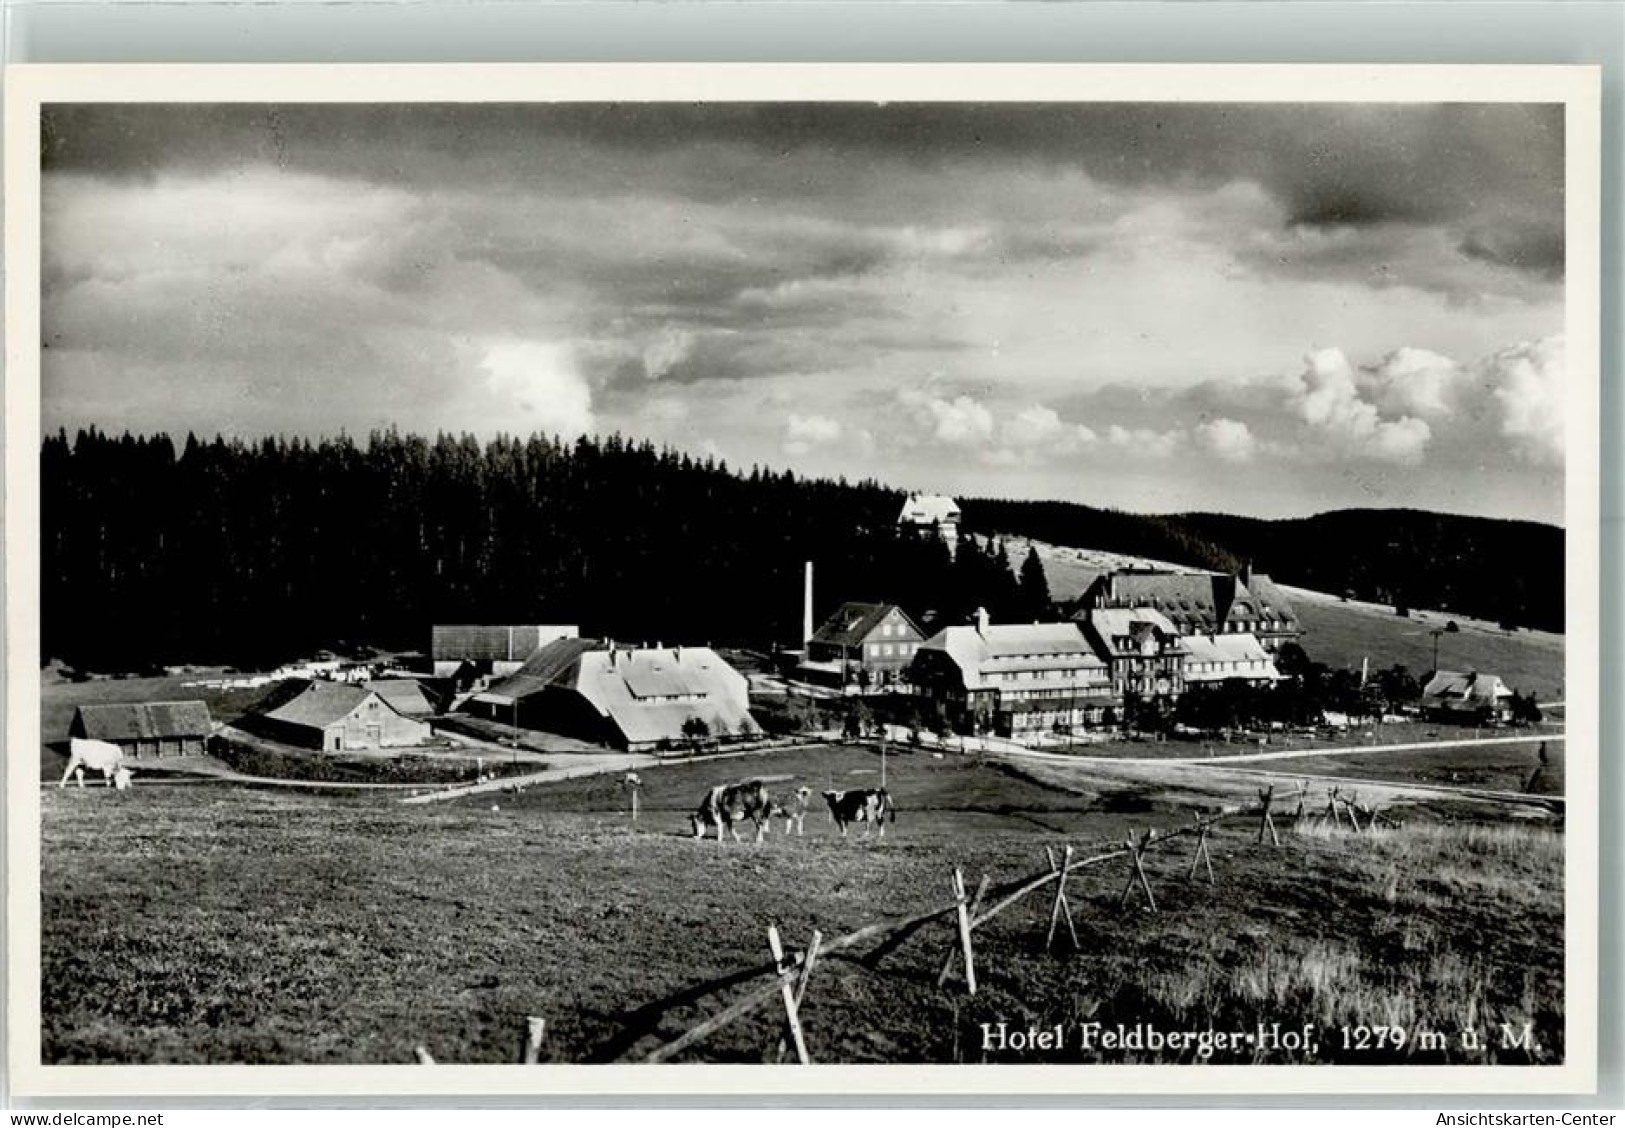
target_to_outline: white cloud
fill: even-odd
[[[1107,429],[1106,438],[1109,443],[1127,452],[1158,458],[1169,457],[1180,451],[1187,441],[1186,431],[1177,428],[1165,431],[1141,428],[1127,428],[1114,423]]]
[[[1197,435],[1209,450],[1225,461],[1244,462],[1251,460],[1259,445],[1248,425],[1244,422],[1228,418],[1217,418],[1198,425],[1195,429]]]
[[[1493,388],[1493,394],[1503,410],[1501,433],[1513,439],[1520,452],[1532,462],[1562,464],[1565,444],[1565,341],[1559,336],[1510,346],[1482,360],[1475,368],[1484,386]]]
[[[524,414],[523,425],[570,436],[592,432],[595,424],[590,384],[578,368],[572,348],[565,344],[501,337],[485,342],[481,364],[490,394]]]
[[[987,443],[994,436],[995,424],[993,413],[975,398],[961,393],[951,401],[906,387],[898,392],[898,400],[912,411],[919,425],[928,431],[936,441],[953,446],[971,446]]]
[[[842,425],[836,420],[826,416],[791,414],[785,422],[784,450],[791,454],[804,454],[816,446],[825,445],[839,440],[842,434]]]
[[[1462,367],[1453,359],[1422,348],[1402,347],[1390,353],[1376,368],[1365,374],[1363,382],[1370,388],[1378,408],[1391,414],[1436,417],[1447,414],[1454,407],[1464,375]]]
[[[1053,409],[1041,404],[1034,404],[1017,413],[1005,422],[1001,430],[1002,440],[1005,446],[1040,453],[1069,453],[1097,441],[1098,437],[1092,429],[1083,424],[1069,424]]]
[[[1402,463],[1419,462],[1431,437],[1431,429],[1425,421],[1410,415],[1385,420],[1375,406],[1362,398],[1353,368],[1341,349],[1329,348],[1308,355],[1295,402],[1301,418],[1351,454]]]

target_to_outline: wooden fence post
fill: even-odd
[[[1338,788],[1331,788],[1328,793],[1328,803],[1325,818],[1331,822],[1335,827],[1341,827],[1341,818],[1338,807]]]
[[[638,821],[640,804],[640,792],[642,784],[640,775],[636,771],[626,773],[621,784],[630,792],[630,808],[631,820],[634,824]]]
[[[1197,844],[1187,876],[1187,881],[1194,880],[1200,863],[1205,863],[1210,887],[1215,884],[1214,875],[1207,843],[1211,824],[1203,821],[1199,814],[1196,818],[1197,836]]]
[[[781,996],[785,1012],[787,1027],[800,1063],[805,1065],[810,1063],[798,1015],[798,1006],[795,987],[788,978],[781,978]],[[768,932],[769,948],[775,962],[776,970],[782,975],[786,970],[783,950],[777,927],[769,924]],[[803,979],[807,973],[804,967]]]
[[[1141,860],[1143,854],[1154,839],[1155,834],[1154,830],[1147,830],[1137,841],[1132,831],[1127,834],[1126,842],[1131,862],[1131,867],[1125,887],[1120,900],[1120,907],[1127,905],[1129,897],[1137,882],[1144,892],[1151,912],[1157,911],[1155,899]]]
[[[1050,951],[1059,921],[1065,918],[1075,953],[1081,950],[1065,888],[1071,866],[1074,850],[1070,844],[1064,847],[1062,862],[1058,867],[1052,848],[1045,847],[1051,870],[1058,873],[1056,894],[1052,907],[1049,928],[1046,938],[1045,951]]]
[[[1360,824],[1358,816],[1358,792],[1353,792],[1350,797],[1343,800],[1347,811],[1349,820],[1356,833],[1362,833],[1369,828],[1369,823],[1364,829]]]
[[[526,1036],[522,1051],[521,1059],[523,1064],[536,1064],[539,1058],[542,1043],[545,1038],[545,1019],[535,1016],[526,1016]]]
[[[1279,846],[1280,842],[1271,813],[1274,786],[1271,785],[1258,793],[1261,803],[1261,814],[1257,842],[1262,845],[1266,829],[1269,833],[1274,846]]]
[[[969,915],[972,929],[974,929],[976,914],[982,904],[990,884],[990,877],[984,873],[980,881],[976,892],[969,906]],[[950,947],[939,973],[937,984],[939,988],[946,984],[959,953],[957,948]]]
[[[964,966],[967,991],[973,997],[976,993],[976,981],[971,927],[965,886],[962,871],[956,867],[953,874],[953,888],[957,903],[957,926]]]

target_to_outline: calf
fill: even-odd
[[[793,831],[798,836],[804,836],[804,821],[812,791],[808,786],[801,786],[793,792],[788,800],[782,800],[777,803],[778,810],[785,819],[785,835],[790,835]]]
[[[716,786],[711,789],[691,819],[695,838],[703,837],[707,827],[715,826],[717,839],[721,844],[725,828],[736,842],[741,841],[736,825],[748,819],[756,824],[757,831],[755,841],[761,842],[773,816],[786,813],[770,795],[761,780],[750,780],[737,784]]]
[[[880,836],[884,838],[886,818],[895,823],[895,805],[885,788],[844,791],[823,791],[822,795],[828,806],[832,817],[844,838],[849,824],[865,823],[864,835],[868,834],[871,825],[878,827]]]

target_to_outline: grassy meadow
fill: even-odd
[[[886,838],[839,838],[820,808],[808,814],[805,837],[722,845],[690,838],[686,818],[710,783],[751,774],[773,778],[775,788],[874,786],[880,760],[866,749],[840,748],[647,769],[639,823],[610,776],[413,808],[376,796],[317,797],[226,788],[46,789],[43,799],[43,1047],[47,1062],[409,1062],[420,1042],[441,1062],[513,1061],[528,1013],[549,1020],[543,1060],[595,1062],[638,1058],[726,1004],[742,987],[661,1008],[696,985],[767,959],[765,928],[775,922],[790,946],[947,903],[952,868],[999,883],[1036,871],[1046,846],[1119,842],[1127,829],[1188,824],[1194,794],[1109,775],[1039,775],[959,756],[889,755],[885,778],[900,807]],[[1318,1052],[1256,1049],[1214,1057],[1223,1062],[1548,1062],[1562,1059],[1562,832],[1547,823],[1508,823],[1487,807],[1479,821],[1446,824],[1415,805],[1400,830],[1360,836],[1316,826],[1260,847],[1250,826],[1224,823],[1211,842],[1216,886],[1187,882],[1188,838],[1146,856],[1161,912],[1117,905],[1127,871],[1120,860],[1080,873],[1070,886],[1082,952],[1043,953],[1048,897],[1036,894],[976,932],[979,994],[934,982],[954,934],[945,922],[931,923],[874,967],[849,954],[819,962],[802,1013],[815,1061],[884,1062],[1193,1060],[1193,1051],[1085,1053],[1076,1045],[1035,1059],[984,1049],[980,1024],[1126,1023],[1178,1029],[1321,1026]],[[771,1062],[780,1029],[767,1008],[694,1045],[681,1060]],[[1447,1046],[1345,1050],[1335,1026],[1386,1024],[1451,1032]],[[1459,1049],[1459,1030],[1471,1027],[1490,1038],[1500,1023],[1533,1024],[1538,1048]]]

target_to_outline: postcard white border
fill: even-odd
[[[1419,1094],[1574,1094],[1594,1092],[1597,1084],[1600,498],[1600,69],[1593,66],[1503,65],[693,64],[348,65],[19,65],[6,74],[5,653],[6,662],[8,1051],[12,1092],[29,1097],[451,1095],[536,1096],[859,1096]],[[39,1064],[39,538],[39,107],[49,102],[376,102],[671,101],[1098,101],[1306,103],[1341,102],[1548,102],[1566,105],[1566,337],[1571,386],[1566,455],[1567,595],[1566,663],[1568,812],[1565,881],[1566,1062],[1559,1066],[1140,1066],[982,1065],[788,1066],[680,1065],[61,1066]]]

